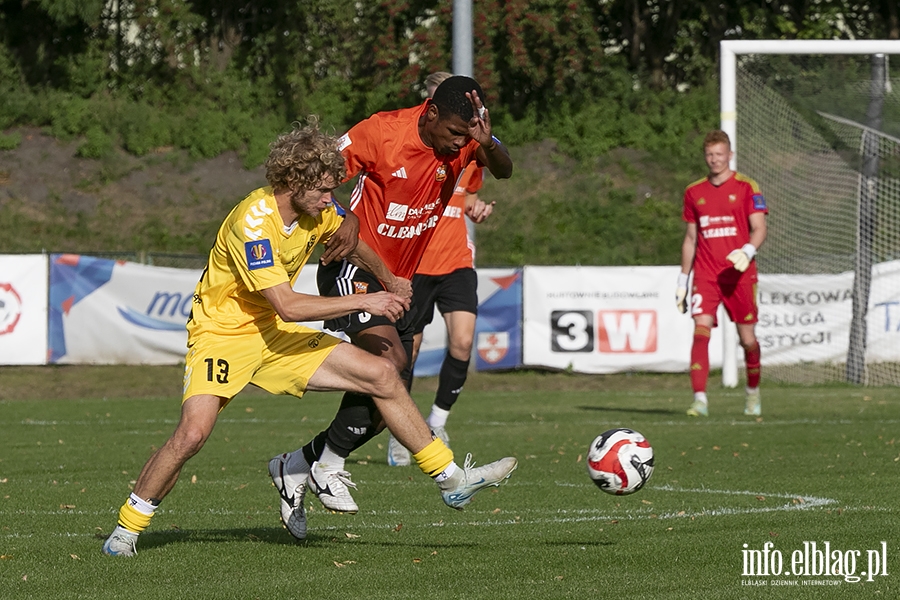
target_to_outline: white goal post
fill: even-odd
[[[738,119],[742,117],[738,104],[738,83],[739,55],[861,55],[865,56],[900,55],[900,40],[728,40],[720,43],[720,91],[721,129],[730,136],[734,153],[732,168],[736,170],[741,163],[740,155],[741,139],[738,135]],[[722,323],[724,344],[722,382],[725,387],[736,387],[738,383],[738,366],[739,362],[736,329],[732,322]],[[760,181],[763,193],[768,196],[766,187]],[[748,176],[758,179],[753,172],[747,171]],[[865,177],[861,176],[859,185],[863,187]],[[830,115],[819,113],[824,118],[835,118]],[[860,128],[866,128],[858,123],[851,124]],[[865,332],[863,332],[863,346],[865,343]]]

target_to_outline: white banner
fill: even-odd
[[[0,364],[9,365],[38,365],[47,363],[47,337],[48,257],[44,255],[0,255]]]
[[[674,297],[679,268],[675,266],[642,267],[525,267],[523,299],[524,306],[523,361],[526,366],[543,366],[589,373],[609,373],[625,371],[684,372],[688,370],[693,332],[693,320],[676,309]],[[709,350],[711,367],[722,366],[722,341],[720,328],[713,329]],[[725,318],[720,308],[719,321]]]
[[[852,296],[854,272],[846,272],[841,274],[821,275],[760,275],[758,294],[760,314],[756,332],[760,343],[763,365],[797,364],[803,362],[846,363],[853,303]],[[900,260],[874,265],[869,301],[866,362],[900,361]]]
[[[54,317],[51,321],[51,360],[58,363],[127,364],[177,364],[183,360],[186,349],[186,322],[192,308],[193,292],[202,271],[159,267],[72,255],[54,255],[51,306]]]

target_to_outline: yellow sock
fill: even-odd
[[[444,471],[453,461],[453,453],[438,437],[424,448],[413,456],[421,470],[429,476],[434,477]]]
[[[118,524],[128,530],[134,533],[141,533],[149,525],[152,515],[143,513],[134,508],[128,500],[120,509],[119,513]]]

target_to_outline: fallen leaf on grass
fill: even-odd
[[[402,529],[403,526],[402,521],[400,524],[399,522],[395,528],[393,528],[393,531],[398,532]]]
[[[360,537],[359,535],[347,532],[345,532],[345,536],[350,539],[358,538]]]
[[[70,554],[70,557],[74,560],[80,560],[79,556],[75,554]]]
[[[764,502],[767,499],[763,496],[759,495],[755,497],[758,501]]]
[[[71,504],[61,504],[60,507],[60,509],[75,509],[76,507],[75,505]]]

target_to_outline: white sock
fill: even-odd
[[[438,483],[444,482],[455,474],[458,469],[458,467],[455,462],[451,462],[446,469],[434,477],[434,480]]]
[[[708,401],[707,394],[704,392],[695,392],[694,395],[694,400],[708,405]]]
[[[759,393],[759,389],[758,387],[756,388],[746,387],[746,393],[749,394],[755,394]]]
[[[425,422],[432,428],[445,427],[450,411],[443,409],[436,405],[432,405],[431,412]]]
[[[306,460],[302,450],[303,449],[291,453],[286,463],[286,469],[289,474],[308,474],[310,470],[310,466]]]
[[[327,466],[329,471],[337,471],[344,470],[345,462],[345,458],[337,455],[326,443],[325,447],[320,457],[318,462],[324,466]]]
[[[153,515],[158,506],[142,499],[133,493],[130,493],[129,502],[135,510],[145,515]]]

